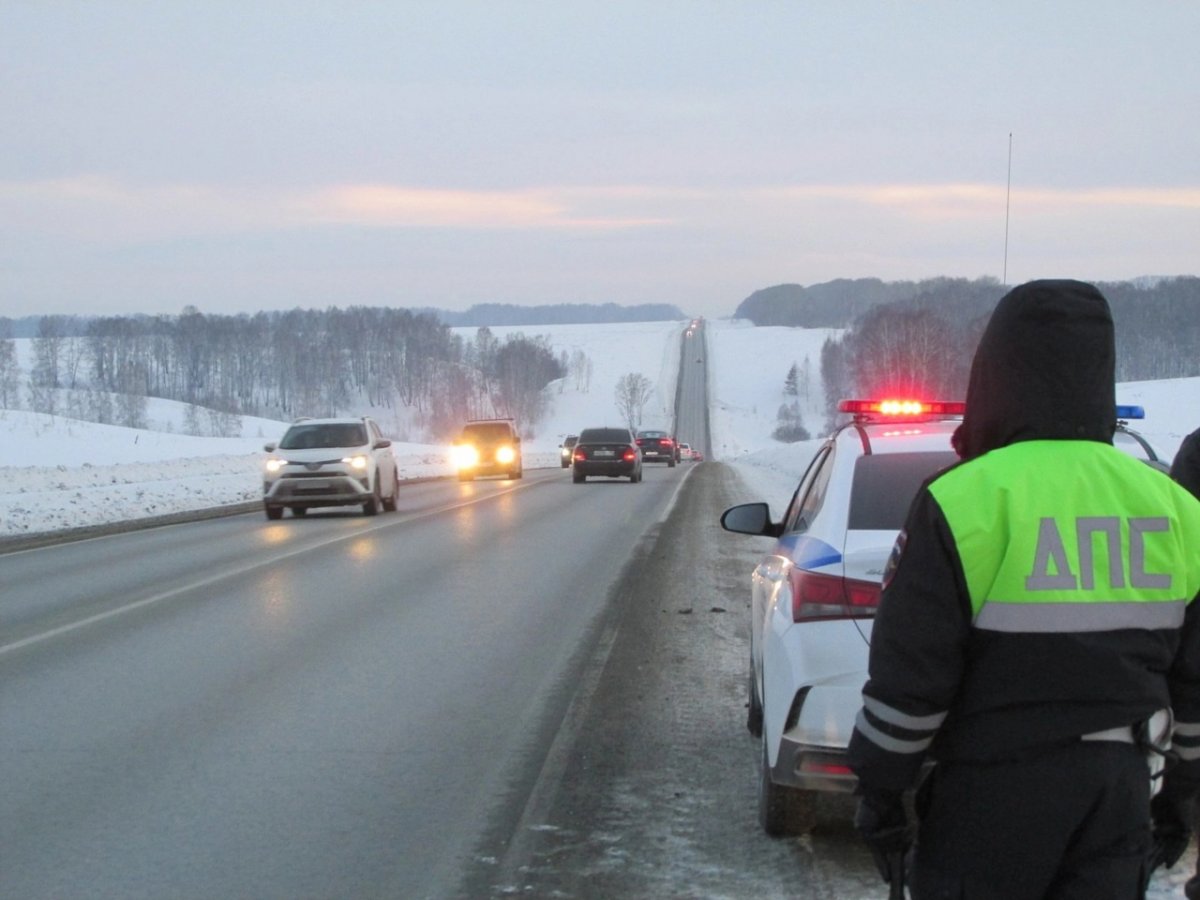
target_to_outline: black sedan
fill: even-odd
[[[680,460],[680,453],[678,444],[672,435],[666,431],[652,430],[642,430],[637,433],[636,442],[642,451],[644,459],[648,462],[657,461],[667,462],[669,467],[674,467]]]
[[[583,428],[575,445],[572,460],[574,483],[583,483],[588,476],[603,476],[611,478],[628,477],[633,484],[642,481],[642,454],[629,429],[612,427]]]

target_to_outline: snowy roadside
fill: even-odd
[[[261,469],[264,453],[258,452],[97,465],[0,466],[0,540],[192,513],[211,512],[230,507],[248,508],[261,500]],[[411,480],[453,476],[454,472],[447,449],[435,446],[398,444],[396,456],[401,479]],[[558,450],[528,453],[525,468],[558,467]]]

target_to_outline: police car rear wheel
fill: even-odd
[[[760,770],[759,818],[762,828],[771,837],[797,836],[807,833],[815,823],[816,811],[816,792],[801,790],[777,784],[771,778],[765,738],[761,743],[762,748]]]
[[[753,736],[761,738],[763,727],[763,711],[761,703],[758,697],[757,686],[752,662],[748,678],[748,693],[749,697],[747,719],[747,728]]]

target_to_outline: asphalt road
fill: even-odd
[[[108,536],[0,556],[0,760],[0,897],[457,897],[487,833],[515,823],[611,611],[610,593],[683,483],[685,470],[653,467],[642,484],[602,481],[573,486],[564,470],[530,472],[520,481],[435,482],[406,490],[399,513],[369,518],[331,513],[267,523],[260,513]]]

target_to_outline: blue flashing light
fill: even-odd
[[[1116,405],[1116,416],[1118,420],[1145,419],[1145,412],[1143,407],[1138,405]]]

